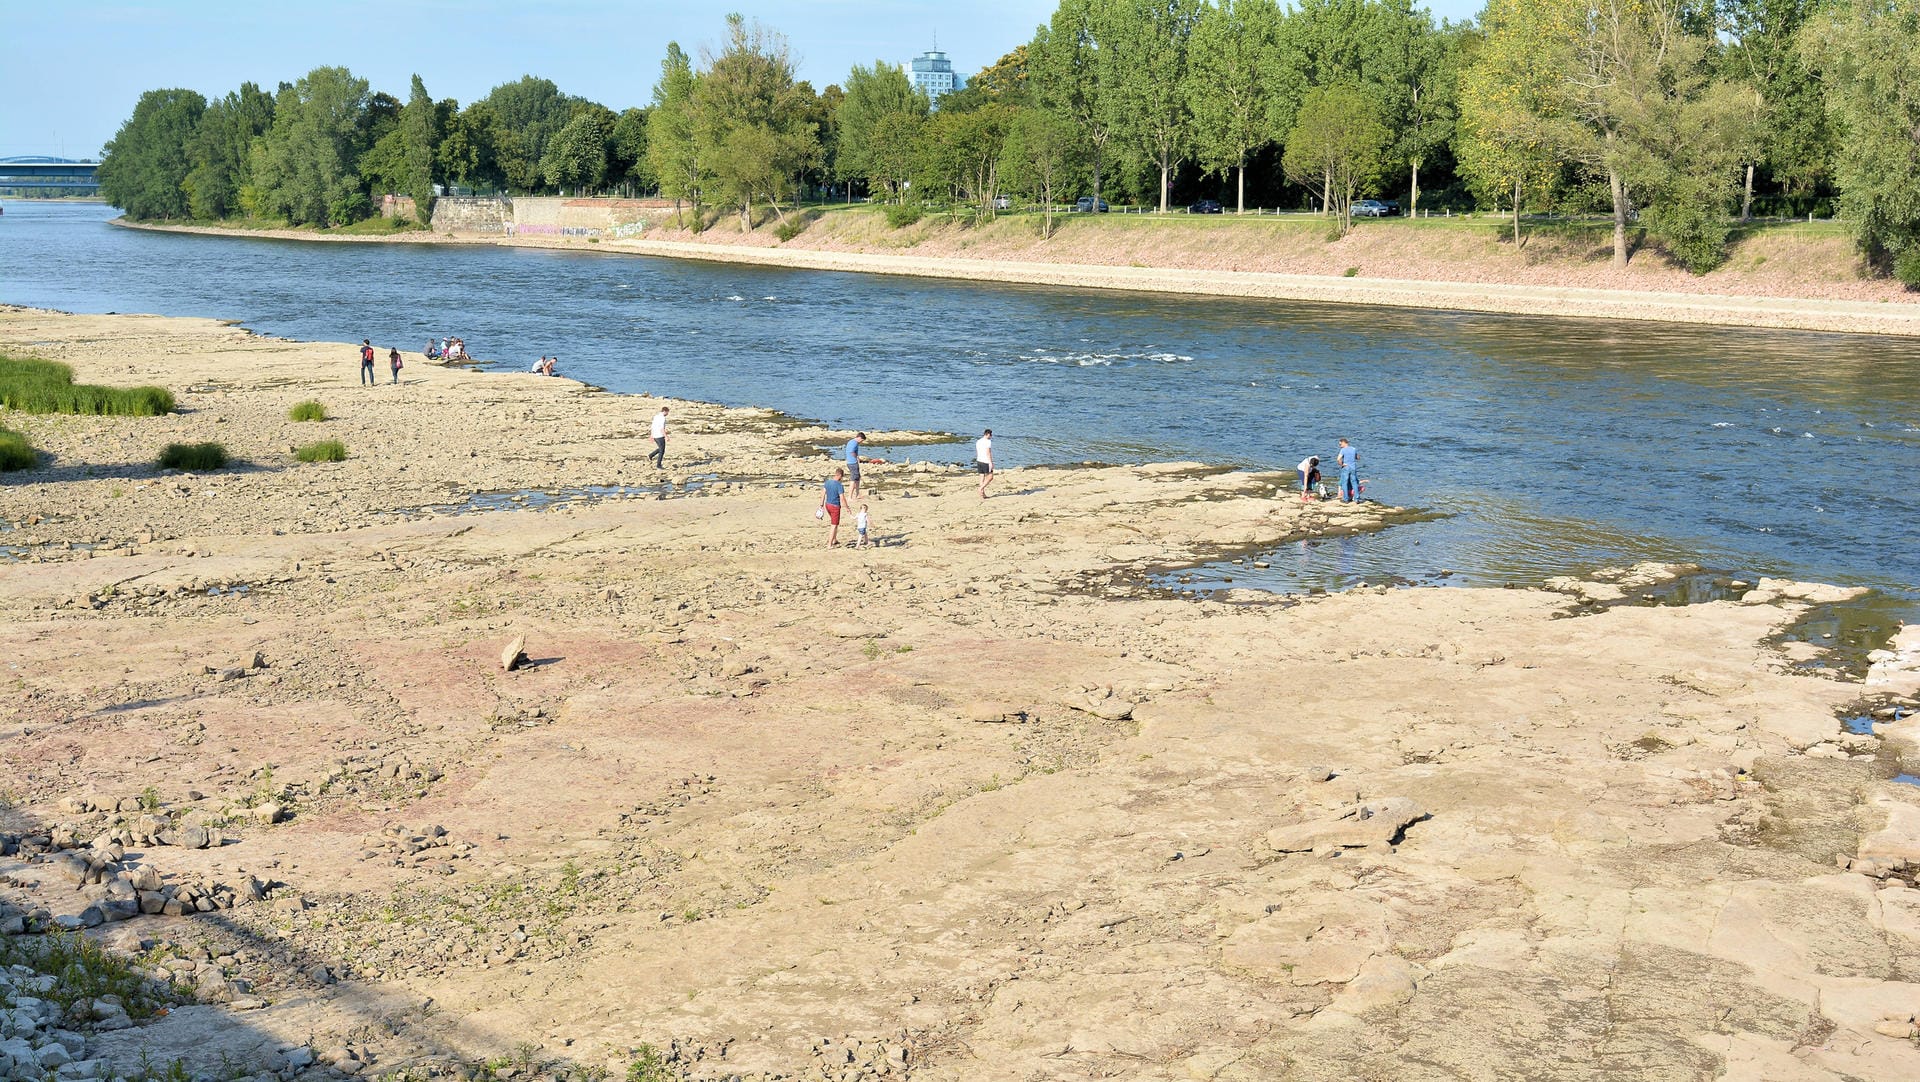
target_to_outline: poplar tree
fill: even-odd
[[[188,150],[193,166],[182,184],[188,194],[191,216],[200,219],[221,219],[241,212],[251,184],[248,159],[251,142],[272,127],[273,99],[250,81],[218,101],[211,102],[194,131]]]
[[[266,135],[255,141],[250,156],[251,169],[264,210],[294,223],[345,224],[366,215],[367,194],[357,167],[366,145],[369,96],[367,82],[342,67],[318,67],[292,85],[284,85],[276,98],[273,125]]]
[[[1173,174],[1191,149],[1193,124],[1189,104],[1187,67],[1192,31],[1200,11],[1199,0],[1112,0],[1105,4],[1107,34],[1100,44],[1119,74],[1116,124],[1127,134],[1134,150],[1157,167],[1159,174],[1159,212],[1168,212]]]
[[[1266,126],[1270,94],[1266,68],[1268,58],[1276,46],[1282,15],[1274,0],[1222,0],[1203,9],[1193,30],[1186,93],[1193,122],[1194,144],[1198,163],[1209,173],[1223,176],[1230,168],[1236,172],[1236,211],[1244,214],[1246,167],[1251,152],[1268,141]]]
[[[702,200],[706,177],[699,163],[694,134],[693,98],[696,81],[689,58],[676,43],[670,42],[661,65],[661,77],[655,86],[647,147],[647,161],[663,195],[673,199],[677,217],[683,200],[692,208],[696,231],[700,225]]]
[[[1556,52],[1539,29],[1539,21],[1526,10],[1536,0],[1491,0],[1482,15],[1484,35],[1461,74],[1459,127],[1453,147],[1460,167],[1481,197],[1496,208],[1503,198],[1511,201],[1513,241],[1522,244],[1521,215],[1527,192],[1544,195],[1561,169],[1550,126],[1559,93],[1560,74]]]
[[[433,188],[436,172],[436,151],[445,134],[437,103],[428,95],[421,76],[413,74],[411,82],[409,98],[402,110],[398,127],[401,152],[401,189],[413,199],[418,221],[424,225],[430,221],[434,197]]]
[[[1035,103],[1070,121],[1081,131],[1090,153],[1093,197],[1102,196],[1104,170],[1120,110],[1115,50],[1105,45],[1114,0],[1061,0],[1048,25],[1041,27],[1029,47],[1028,83]]]

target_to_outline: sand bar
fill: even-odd
[[[104,927],[112,942],[202,943],[214,969],[206,1005],[89,1041],[89,1056],[179,1058],[211,1072],[307,1046],[324,1059],[312,1081],[502,1059],[621,1072],[641,1042],[669,1050],[684,1077],[767,1079],[1196,1078],[1920,1078],[1909,1019],[1920,1010],[1920,789],[1888,782],[1902,744],[1841,728],[1864,685],[1794,667],[1820,650],[1772,642],[1776,630],[1845,590],[1767,581],[1738,600],[1681,607],[1617,606],[1664,572],[1623,570],[1542,590],[1371,589],[1296,601],[1245,593],[1202,602],[1139,589],[1143,568],[1381,524],[1387,510],[1299,503],[1279,476],[1166,466],[1009,471],[986,502],[957,468],[915,463],[870,467],[876,549],[828,550],[813,514],[830,434],[769,413],[676,402],[665,491],[644,459],[654,399],[598,393],[567,380],[409,365],[399,386],[356,387],[352,345],[264,339],[213,321],[0,310],[0,348],[63,359],[92,381],[167,383],[183,409],[157,419],[18,418],[51,462],[0,481],[0,644],[11,694],[0,706],[9,835],[93,837],[139,815],[108,810],[152,787],[163,814],[220,844],[130,846],[122,870],[156,869],[172,885],[262,882],[264,899],[195,916],[146,915]],[[0,899],[72,916],[98,893],[32,852],[0,859]],[[145,465],[160,442],[218,438],[244,466],[190,477]],[[320,433],[348,444],[346,463],[297,464],[288,449]],[[1912,695],[1912,671],[1883,663],[1876,694]],[[284,411],[305,397],[325,401],[334,419],[298,425]],[[532,494],[591,485],[629,494],[547,503]],[[501,649],[522,636],[530,666],[503,672]]]

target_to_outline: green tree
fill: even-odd
[[[615,123],[609,152],[608,183],[619,185],[625,194],[630,196],[654,190],[656,185],[648,165],[647,144],[648,115],[646,110],[630,107],[621,112]]]
[[[1840,209],[1863,253],[1877,264],[1891,262],[1898,276],[1911,287],[1920,288],[1920,136],[1920,30],[1920,8],[1881,0],[1837,0],[1831,8],[1810,21],[1801,37],[1802,48],[1825,85],[1829,113],[1837,132],[1834,175],[1840,191]]]
[[[445,135],[440,106],[427,94],[422,78],[416,73],[411,80],[409,99],[402,110],[397,130],[401,141],[401,191],[413,198],[419,223],[429,223],[434,198],[433,187],[438,172],[436,166],[437,150]]]
[[[683,200],[691,206],[697,228],[707,175],[699,160],[695,135],[694,101],[696,82],[690,60],[677,44],[670,42],[661,66],[662,74],[653,91],[654,106],[651,114],[647,150],[647,162],[662,194],[674,200],[677,215]]]
[[[768,203],[783,221],[780,203],[792,193],[800,174],[818,163],[820,152],[816,128],[808,116],[813,94],[796,82],[786,38],[736,13],[727,16],[728,41],[721,54],[711,57],[693,89],[695,147],[699,161],[726,205],[738,208],[743,232],[752,229],[752,208],[756,200]]]
[[[605,185],[608,175],[611,150],[617,116],[604,107],[590,102],[576,103],[574,117],[548,142],[541,165],[542,175],[548,185],[564,191],[570,189],[576,194],[591,194]]]
[[[877,60],[871,68],[857,65],[852,68],[837,113],[838,138],[834,164],[836,174],[842,181],[867,181],[871,192],[875,175],[873,139],[874,130],[883,118],[896,114],[908,114],[925,118],[930,108],[926,93],[912,85],[901,66]]]
[[[482,187],[498,187],[504,180],[498,161],[498,145],[502,129],[497,114],[484,102],[474,102],[453,116],[437,152],[441,173],[451,183]]]
[[[1192,147],[1192,118],[1189,106],[1187,67],[1191,34],[1200,12],[1199,0],[1117,0],[1105,24],[1109,29],[1102,50],[1113,54],[1120,74],[1117,125],[1127,134],[1135,152],[1159,169],[1159,212],[1168,212],[1173,174]]]
[[[296,223],[341,224],[366,216],[368,197],[357,168],[371,127],[366,124],[369,99],[367,82],[341,67],[318,67],[293,84],[283,86],[276,99],[273,124],[269,132],[254,143],[250,156],[252,174],[264,210]]]
[[[182,185],[188,193],[191,216],[200,219],[222,219],[242,210],[242,196],[252,182],[248,167],[249,148],[253,140],[271,128],[273,99],[250,81],[208,106],[194,132],[188,153],[193,165]]]
[[[1783,194],[1808,190],[1830,171],[1831,138],[1820,88],[1796,43],[1819,0],[1721,0],[1721,15],[1726,45],[1719,66],[1725,77],[1743,86],[1748,117],[1743,144],[1744,171],[1741,221],[1751,220],[1757,169],[1764,167]]]
[[[207,106],[204,98],[196,92],[179,88],[147,91],[139,98],[132,115],[106,145],[97,174],[102,197],[136,219],[184,218],[191,212],[186,180],[193,165],[188,149]]]
[[[909,182],[918,169],[921,155],[922,130],[928,123],[926,116],[909,113],[892,113],[881,117],[875,125],[870,137],[868,182],[870,191],[885,192],[889,201],[900,202],[906,198]]]
[[[1018,108],[1013,114],[1004,147],[1002,173],[1011,188],[1025,194],[1042,206],[1044,215],[1043,237],[1050,238],[1054,231],[1055,205],[1074,176],[1074,164],[1082,152],[1077,135],[1069,122],[1048,111],[1031,106]]]
[[[1035,103],[1074,124],[1090,153],[1092,195],[1101,196],[1105,167],[1121,109],[1119,102],[1119,76],[1113,50],[1099,47],[1108,32],[1115,0],[1061,0],[1048,24],[1039,28],[1029,47],[1029,85]]]
[[[528,75],[517,81],[494,87],[483,100],[498,119],[502,134],[496,138],[495,153],[502,177],[509,188],[527,191],[539,189],[542,182],[541,168],[549,141],[572,120],[575,100],[562,92],[551,80]]]
[[[1023,105],[1029,102],[1028,81],[1028,44],[1022,44],[980,71],[966,83],[967,87],[976,89],[989,100],[1011,105]]]
[[[1210,174],[1223,175],[1230,169],[1236,172],[1236,209],[1243,214],[1245,205],[1245,175],[1248,156],[1269,140],[1266,125],[1269,107],[1266,62],[1276,46],[1282,15],[1274,0],[1222,0],[1203,9],[1192,34],[1190,69],[1186,89],[1192,119],[1198,163]]]
[[[1319,183],[1330,196],[1331,210],[1336,214],[1342,234],[1351,229],[1351,204],[1361,186],[1376,179],[1384,166],[1391,134],[1378,117],[1378,104],[1360,87],[1341,84],[1311,90],[1302,104],[1294,128],[1287,138],[1282,165],[1288,176],[1304,185]]]
[[[1420,194],[1420,171],[1432,158],[1445,155],[1452,144],[1458,122],[1462,33],[1453,27],[1444,27],[1435,33],[1429,25],[1426,31],[1405,36],[1409,53],[1405,71],[1408,88],[1408,105],[1398,145],[1409,167],[1409,217],[1418,213]]]
[[[1521,216],[1527,193],[1543,196],[1557,177],[1561,164],[1549,122],[1558,101],[1560,77],[1555,49],[1536,29],[1526,9],[1534,0],[1491,0],[1483,14],[1484,36],[1477,41],[1461,73],[1459,124],[1454,142],[1456,159],[1482,199],[1495,206],[1504,198],[1511,199],[1513,240],[1516,246],[1522,243]]]

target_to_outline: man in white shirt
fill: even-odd
[[[666,434],[669,409],[664,405],[652,420],[651,432],[655,447],[648,457],[659,468],[664,468],[664,457],[666,446]]]
[[[979,492],[980,498],[985,499],[987,495],[987,488],[994,475],[994,467],[992,453],[992,433],[991,428],[984,430],[983,436],[976,441],[975,462],[977,471],[980,475]]]

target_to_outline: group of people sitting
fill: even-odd
[[[424,352],[426,357],[433,360],[443,359],[447,361],[467,361],[471,360],[465,348],[463,338],[448,337],[444,339],[436,338],[430,340]]]
[[[531,366],[531,372],[548,376],[556,376],[557,356],[543,356]]]

